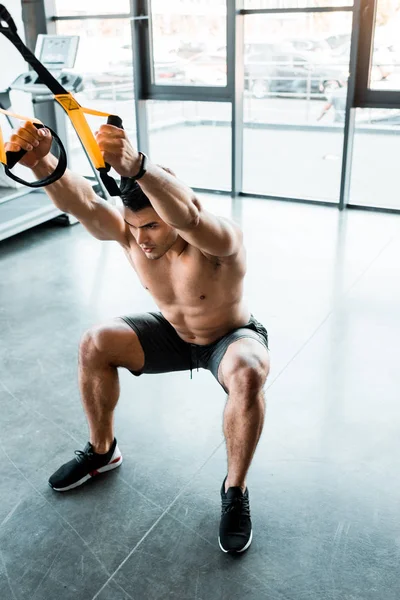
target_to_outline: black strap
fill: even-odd
[[[19,183],[32,188],[37,188],[44,187],[53,183],[60,179],[64,174],[67,167],[67,158],[65,149],[60,139],[56,133],[48,127],[46,127],[51,133],[59,148],[59,158],[58,163],[53,173],[43,179],[32,182],[27,182],[14,174],[10,171],[21,159],[28,151],[22,149],[17,152],[6,151],[7,164],[4,170],[8,177]],[[39,129],[45,126],[34,122],[34,126]]]
[[[44,85],[46,85],[55,96],[69,93],[53,76],[48,70],[25,45],[17,33],[17,28],[11,16],[5,7],[0,4],[0,33],[3,33],[16,48],[25,60],[34,70],[39,76]],[[120,196],[121,192],[117,183],[108,173],[111,167],[106,163],[105,167],[98,169],[101,179],[108,192],[112,196]],[[123,129],[122,120],[117,115],[109,115],[107,123]],[[54,138],[59,142],[59,146],[65,151],[60,140],[56,136],[53,131],[51,132]],[[23,183],[32,187],[41,187],[40,182],[33,184]],[[17,181],[22,182],[18,179],[6,170],[7,175]],[[50,184],[46,182],[42,186]],[[56,170],[51,177],[55,176]]]
[[[107,163],[105,163],[105,167],[98,169],[100,177],[110,196],[121,196],[121,191],[115,180],[108,174],[111,168],[111,166]],[[123,129],[123,125],[122,120],[119,116],[115,115],[110,115],[107,120],[107,124]]]
[[[35,56],[25,45],[22,41],[17,32],[17,28],[10,14],[4,6],[0,4],[0,32],[8,38],[20,53],[54,94],[60,94],[67,93],[65,89],[38,60]],[[47,186],[61,178],[65,172],[67,165],[67,158],[65,149],[60,139],[54,131],[49,128],[47,128],[51,133],[59,148],[59,160],[56,168],[53,173],[44,179],[33,182],[26,182],[14,174],[10,171],[26,153],[25,149],[17,152],[6,152],[7,164],[5,167],[5,173],[13,180],[26,186],[33,188],[37,188]],[[39,129],[44,126],[40,124],[34,123],[35,127]]]
[[[43,82],[51,91],[54,95],[67,94],[67,90],[62,86],[27,47],[20,38],[17,32],[17,28],[10,14],[4,6],[0,4],[0,32],[7,37],[20,53],[28,64],[32,67],[39,76]]]

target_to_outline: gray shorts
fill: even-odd
[[[210,371],[218,381],[218,369],[221,361],[229,345],[239,339],[244,338],[252,338],[258,340],[268,351],[268,334],[264,326],[251,315],[249,322],[245,325],[228,333],[223,337],[208,345],[197,345],[183,341],[172,326],[163,316],[160,312],[151,312],[147,313],[121,317],[137,334],[145,355],[144,367],[139,371],[131,371],[136,377],[143,373],[150,374],[189,370],[202,368]]]

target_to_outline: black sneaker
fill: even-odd
[[[225,479],[221,489],[222,511],[219,533],[219,545],[222,551],[226,553],[238,553],[246,551],[252,542],[252,526],[250,514],[248,487],[243,494],[241,487],[230,487],[225,494]]]
[[[117,444],[115,437],[113,443],[109,451],[105,454],[99,454],[94,452],[92,445],[88,442],[83,451],[75,450],[76,458],[62,465],[49,479],[49,485],[56,491],[68,491],[81,485],[91,478],[99,474],[113,469],[121,465],[122,461],[122,456]]]

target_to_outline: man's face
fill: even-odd
[[[160,258],[171,248],[178,238],[178,234],[176,230],[165,223],[151,206],[136,212],[124,207],[124,219],[127,224],[132,235],[148,259],[152,260],[156,260]]]

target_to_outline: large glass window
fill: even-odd
[[[164,0],[152,0],[151,5],[152,27],[153,75],[153,83],[163,85],[190,85],[213,86],[227,86],[227,68],[226,47],[227,41],[226,18],[227,5],[225,0],[187,0],[183,2],[168,2]]]
[[[136,133],[136,128],[134,102],[132,57],[130,19],[103,19],[63,20],[57,22],[57,33],[64,35],[79,35],[80,39],[74,71],[80,74],[83,78],[83,90],[75,96],[81,105],[118,115],[122,118],[125,130],[135,141]],[[68,137],[71,167],[81,173],[87,175],[92,174],[92,170],[78,139],[70,123]],[[94,131],[105,121],[98,117],[87,116],[88,121]]]
[[[353,150],[350,203],[358,205],[400,209],[400,198],[399,194],[400,182],[399,162],[400,150],[400,110],[376,109],[357,109],[356,125]]]
[[[221,190],[231,190],[231,105],[227,103],[189,102],[174,102],[148,101],[148,116],[150,136],[150,154],[152,161],[173,169],[177,176],[193,187]]]
[[[347,92],[351,28],[351,13],[345,12],[305,13],[251,15],[245,16],[245,86],[244,117],[245,121],[244,138],[244,191],[284,197],[306,198],[338,202],[339,197],[344,120]]]
[[[397,0],[377,0],[377,4],[375,20],[373,40],[372,61],[370,75],[370,89],[400,90],[400,2]]]
[[[55,0],[55,8],[57,16],[79,16],[115,14],[126,14],[130,13],[130,0],[113,0],[111,3],[110,0],[99,0],[88,2],[85,7],[83,0]]]

